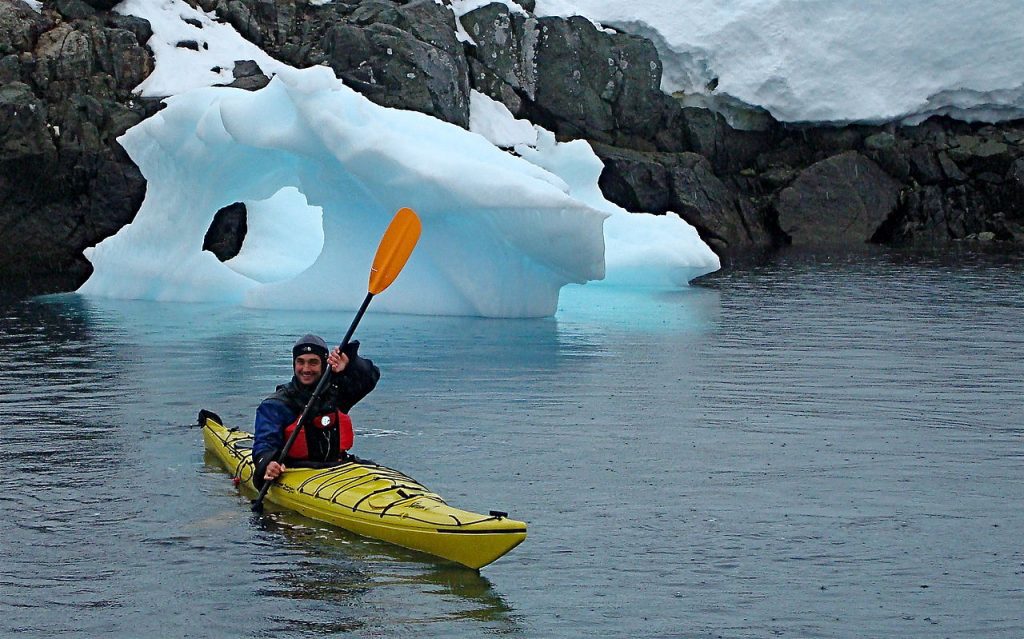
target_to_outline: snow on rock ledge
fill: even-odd
[[[930,115],[943,114],[970,121],[999,121],[1024,117],[1024,40],[1019,33],[1024,22],[1024,4],[1018,0],[917,0],[853,2],[808,2],[796,0],[713,0],[625,2],[618,0],[537,0],[537,16],[581,14],[606,25],[650,38],[658,49],[665,68],[662,87],[667,91],[726,96],[767,109],[777,120],[793,122],[884,122],[894,120],[922,121]]]

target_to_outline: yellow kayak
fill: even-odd
[[[478,569],[503,556],[526,538],[527,527],[524,522],[508,519],[505,513],[493,511],[487,515],[462,510],[448,506],[442,498],[403,473],[363,460],[357,460],[322,469],[288,468],[267,492],[266,500],[317,520],[327,522],[358,534],[420,551]],[[252,435],[220,424],[216,414],[203,410],[199,418],[206,447],[241,483],[253,490]]]

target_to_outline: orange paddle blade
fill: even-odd
[[[415,212],[408,208],[402,208],[397,212],[383,236],[373,261],[369,279],[369,292],[375,295],[386,289],[395,279],[401,271],[409,258],[420,236],[421,230],[421,223]]]

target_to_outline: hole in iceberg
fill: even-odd
[[[247,231],[247,213],[245,204],[241,202],[236,202],[218,210],[204,237],[203,250],[212,252],[222,263],[236,256],[239,252]]]
[[[289,186],[278,190],[271,198],[243,202],[244,210],[244,239],[236,255],[224,261],[225,265],[240,274],[264,284],[288,280],[308,269],[318,259],[324,245],[323,212],[321,207],[309,205],[304,194],[294,187]]]

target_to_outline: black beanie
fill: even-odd
[[[311,353],[319,356],[322,361],[322,365],[326,366],[326,361],[329,351],[326,342],[317,335],[308,334],[298,339],[292,349],[293,357],[293,361],[301,355]]]

